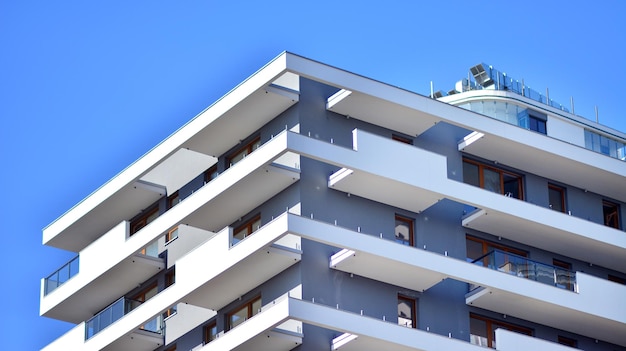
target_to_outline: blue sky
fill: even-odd
[[[40,279],[64,264],[76,254],[42,246],[40,230],[275,56],[286,50],[426,95],[433,80],[436,89],[449,90],[474,64],[485,62],[543,93],[549,87],[550,97],[568,107],[573,96],[576,113],[595,120],[594,106],[598,106],[600,123],[626,132],[626,115],[622,104],[626,83],[626,2],[620,0],[587,2],[557,1],[455,1],[438,2],[388,1],[184,1],[66,1],[0,0],[0,157],[3,198],[1,209],[5,248],[5,273],[0,294],[6,305],[0,323],[3,349],[36,351],[70,329],[71,325],[38,316]]]

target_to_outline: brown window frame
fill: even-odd
[[[500,182],[500,194],[506,195],[505,191],[504,180],[504,174],[514,177],[518,179],[518,192],[520,196],[518,199],[520,200],[524,200],[524,196],[523,175],[509,171],[480,162],[475,160],[464,157],[462,161],[466,163],[472,164],[478,167],[479,187],[488,191],[485,187],[484,180],[484,170],[488,169],[495,172],[499,174]]]
[[[504,322],[481,315],[470,312],[470,319],[475,319],[484,321],[486,324],[486,330],[488,345],[488,347],[493,348],[493,343],[495,340],[495,329],[499,328],[503,328],[507,330],[519,333],[524,335],[533,336],[533,329],[506,322]],[[494,329],[494,325],[496,326]]]
[[[620,207],[618,203],[606,200],[602,200],[603,211],[603,215],[604,225],[610,227],[617,229],[620,229]],[[612,209],[611,213],[607,213],[607,208]]]
[[[482,255],[488,254],[491,250],[489,248],[490,246],[494,249],[517,255],[523,257],[528,258],[528,252],[523,250],[508,246],[497,243],[489,240],[466,234],[466,241],[468,240],[480,243],[482,244]],[[471,259],[468,256],[467,259]]]
[[[557,343],[575,348],[579,347],[578,346],[578,341],[575,339],[569,338],[564,336],[558,335],[557,339]]]
[[[413,140],[406,137],[395,134],[392,134],[392,140],[411,145],[413,145]]]
[[[151,222],[147,222],[148,218],[152,216],[152,215],[156,213],[158,214],[159,208],[160,207],[156,206],[147,210],[137,218],[131,222],[130,227],[130,236],[134,235],[136,233],[143,228],[149,224]]]
[[[178,231],[179,227],[177,226],[168,231],[165,236],[165,244],[167,244],[174,240],[178,238]],[[174,234],[175,232],[175,236]]]
[[[232,324],[232,316],[245,308],[247,309],[247,315],[245,321],[251,318],[260,312],[258,311],[254,311],[253,306],[257,301],[261,303],[261,296],[259,295],[249,300],[244,304],[237,307],[227,314],[227,330],[230,330],[234,328]]]
[[[218,175],[217,169],[217,165],[213,165],[204,172],[204,182],[205,184],[210,182],[211,180],[215,179]]]
[[[217,322],[215,320],[203,327],[203,341],[205,345],[216,339],[218,334],[217,326]],[[210,332],[212,328],[215,328],[215,333],[214,335]]]
[[[175,282],[175,268],[165,274],[165,288],[166,288],[174,284]]]
[[[261,214],[257,214],[247,220],[243,223],[235,228],[234,227],[233,234],[233,239],[240,232],[241,232],[244,228],[248,230],[248,231],[247,235],[246,233],[243,238],[237,238],[235,239],[242,240],[251,235],[257,230],[252,227],[254,223],[261,220]],[[262,224],[259,224],[259,229],[261,225]]]
[[[610,281],[621,284],[626,285],[626,278],[623,278],[610,274],[609,273],[607,279]]]
[[[417,327],[417,315],[416,311],[417,305],[416,299],[402,294],[398,294],[398,302],[403,301],[410,305],[411,309],[411,314],[410,318],[411,320],[411,324],[410,328],[412,328],[416,329]],[[409,326],[404,325],[400,324],[400,319],[401,317],[398,312],[398,325],[409,327]]]
[[[561,208],[561,212],[565,213],[566,211],[565,190],[565,188],[554,184],[549,183],[548,186],[549,195],[548,198],[550,203],[550,192],[551,190],[556,191],[560,194]],[[549,207],[554,210],[559,211],[553,207],[553,204],[549,203]]]
[[[145,297],[147,293],[157,287],[157,291],[155,295],[158,294],[158,282],[154,281],[152,284],[148,285],[139,292],[131,296],[133,296],[131,299],[136,301],[145,302],[147,301]]]
[[[183,200],[180,199],[179,193],[180,192],[176,191],[168,197],[167,202],[167,206],[168,210],[172,208]]]
[[[226,168],[230,168],[230,167],[238,162],[233,163],[232,160],[243,153],[245,154],[242,159],[248,156],[260,146],[260,136],[256,136],[249,142],[230,154],[226,159]],[[256,148],[253,146],[258,143]]]
[[[394,235],[395,233],[395,226],[397,226],[398,222],[402,222],[406,223],[409,229],[409,240],[404,240],[398,239],[398,238],[397,234],[395,237],[396,242],[404,244],[404,242],[408,242],[408,246],[415,246],[414,243],[414,226],[415,222],[414,219],[402,215],[396,214],[395,213],[395,218]]]
[[[553,259],[552,264],[554,267],[564,269],[568,271],[572,271],[572,264],[568,262],[557,259]],[[565,288],[568,290],[574,290],[573,285],[571,280],[567,280],[569,281],[565,284]],[[555,278],[556,279],[555,284],[558,284],[558,275],[555,271],[555,275],[556,273],[557,275]]]

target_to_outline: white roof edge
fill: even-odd
[[[167,137],[136,160],[91,193],[52,222],[43,228],[43,245],[119,190],[137,180],[159,162],[173,153],[198,130],[212,121],[214,116],[207,113],[214,109],[227,111],[254,92],[272,81],[287,70],[287,58],[290,54],[283,52],[251,75]]]

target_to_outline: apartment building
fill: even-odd
[[[128,351],[295,350],[498,350],[626,350],[626,189],[625,134],[582,118],[485,64],[476,65],[451,91],[424,96],[290,53],[281,54],[44,229],[43,244],[78,253],[75,258],[42,280],[40,315],[77,324],[43,349]]]

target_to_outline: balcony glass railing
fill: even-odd
[[[494,250],[471,262],[473,263],[509,274],[568,290],[573,291],[576,283],[575,272],[562,268],[533,261],[525,257],[520,256],[507,252],[498,250]]]
[[[66,282],[71,278],[78,273],[79,269],[79,256],[76,256],[53,273],[45,278],[44,289],[44,295],[47,295]]]
[[[100,312],[85,323],[85,340],[89,339],[133,310],[143,303],[142,301],[133,300],[122,297],[112,304]],[[163,330],[162,316],[160,315],[141,326],[139,329],[155,333],[162,334]]]

